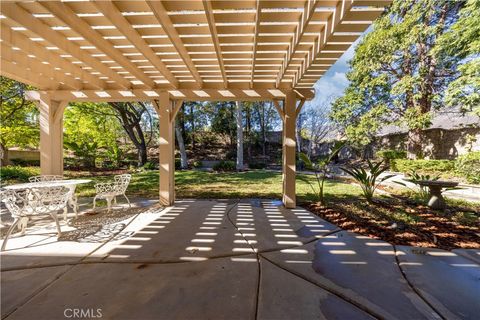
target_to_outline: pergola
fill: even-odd
[[[42,174],[63,174],[63,113],[67,103],[75,101],[103,102],[134,101],[151,101],[158,113],[160,136],[159,146],[160,177],[159,186],[160,202],[166,206],[174,203],[174,120],[182,102],[190,100],[273,101],[283,122],[283,202],[286,207],[295,207],[295,141],[296,119],[305,100],[313,99],[312,86],[370,25],[392,0],[297,0],[269,1],[265,0],[229,1],[204,0],[172,1],[95,1],[65,0],[61,1],[2,1],[0,9],[1,37],[1,75],[32,85],[39,90],[27,92],[28,98],[36,102],[40,110],[40,146]]]

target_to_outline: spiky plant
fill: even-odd
[[[329,171],[329,165],[342,149],[346,144],[343,142],[337,142],[333,148],[327,156],[316,163],[313,162],[307,155],[303,153],[299,153],[299,157],[304,163],[307,169],[314,171],[318,190],[314,186],[314,185],[307,180],[307,182],[310,186],[315,194],[317,194],[319,201],[324,206],[326,203],[324,195],[324,185],[326,177]]]
[[[380,177],[381,174],[388,170],[387,165],[382,167],[383,161],[375,163],[367,159],[368,171],[361,167],[340,168],[349,175],[353,177],[360,185],[362,189],[364,195],[366,199],[369,203],[373,202],[373,196],[375,191],[382,182],[395,176],[393,174]]]

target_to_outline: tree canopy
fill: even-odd
[[[458,67],[463,57],[462,55],[448,54],[448,50],[438,50],[438,46],[448,46],[447,41],[443,39],[449,31],[459,29],[458,12],[464,2],[444,0],[403,0],[393,2],[387,13],[380,17],[373,25],[373,30],[367,34],[357,47],[353,58],[350,62],[351,70],[347,75],[350,84],[344,95],[333,103],[331,117],[338,124],[343,127],[349,140],[364,146],[372,141],[374,136],[384,125],[391,124],[406,127],[410,130],[408,148],[411,153],[418,155],[421,143],[420,132],[431,125],[432,111],[445,107],[445,91],[458,76],[459,72]]]

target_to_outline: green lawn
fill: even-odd
[[[175,173],[176,187],[176,197],[181,198],[272,198],[280,199],[282,190],[282,178],[281,173],[261,170],[236,173],[216,173],[192,170],[178,171]],[[143,171],[145,172],[134,173],[128,190],[128,194],[145,197],[158,197],[158,171]],[[326,198],[344,198],[360,195],[360,188],[354,185],[341,182],[331,181],[326,181]],[[297,196],[299,201],[306,200],[314,200],[314,196],[312,190],[307,181],[316,183],[315,179],[311,176],[303,175],[298,175],[297,180]],[[81,196],[94,196],[93,182],[79,187],[78,191]],[[88,178],[97,182],[110,180],[112,176],[97,176]],[[77,172],[76,178],[80,178]]]
[[[245,172],[217,173],[193,170],[175,172],[176,186],[176,197],[181,198],[269,198],[280,199],[282,190],[282,173],[263,170],[258,170]],[[158,171],[153,170],[133,173],[131,182],[128,189],[128,194],[132,196],[150,197],[154,198],[158,197]],[[79,196],[95,196],[94,183],[111,181],[114,173],[66,171],[65,178],[81,178],[92,179],[91,183],[79,186],[77,190]],[[337,199],[350,198],[360,195],[360,190],[358,186],[338,181],[326,181],[325,194],[327,199]],[[4,167],[1,172],[2,178],[2,185],[29,181],[27,177],[39,174],[39,169],[32,167]],[[314,177],[310,175],[297,175],[297,196],[299,201],[316,200],[312,190],[307,181],[317,185]]]

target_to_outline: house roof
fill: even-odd
[[[471,127],[480,128],[480,118],[476,115],[470,113],[464,114],[458,111],[450,111],[448,112],[439,112],[434,115],[431,126],[427,130],[435,129],[452,130],[467,128]],[[377,136],[384,136],[393,134],[408,133],[408,127],[404,126],[387,125],[380,130]]]

